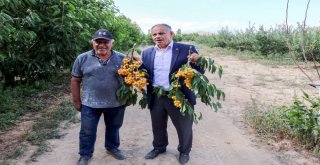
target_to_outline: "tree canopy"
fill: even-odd
[[[53,75],[61,69],[70,68],[73,61],[76,56],[83,51],[91,49],[91,36],[97,30],[103,28],[107,29],[112,32],[115,38],[114,48],[120,51],[128,50],[135,43],[141,43],[143,36],[141,29],[128,18],[121,14],[114,4],[113,0],[0,0],[0,77],[5,83],[5,85],[13,85],[17,79],[27,83],[31,83],[36,80],[41,79],[45,79]]]

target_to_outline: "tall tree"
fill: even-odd
[[[48,78],[53,75],[61,69],[69,67],[77,54],[91,47],[90,41],[92,33],[98,29],[105,28],[113,32],[117,41],[115,47],[116,49],[123,50],[129,49],[135,43],[141,42],[142,34],[140,28],[131,22],[131,20],[120,14],[118,10],[115,6],[113,0],[9,0],[0,0],[0,71],[4,78],[6,85],[13,85],[17,78],[24,82],[31,83],[36,80]]]

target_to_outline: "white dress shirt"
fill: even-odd
[[[154,72],[153,84],[151,84],[155,87],[162,87],[167,91],[169,90],[170,86],[170,80],[169,82],[170,77],[169,72],[170,74],[170,68],[171,64],[172,54],[173,41],[171,41],[167,48],[162,50],[157,46],[155,46],[156,53],[155,56],[154,63],[154,67],[153,74]]]

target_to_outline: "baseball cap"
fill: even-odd
[[[111,40],[115,38],[113,36],[108,30],[104,29],[100,29],[93,34],[93,38],[91,39],[95,40],[100,39]]]

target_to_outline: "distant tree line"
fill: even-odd
[[[286,44],[286,30],[284,26],[278,26],[274,28],[266,28],[261,25],[258,29],[252,26],[248,28],[244,31],[230,31],[226,28],[221,30],[214,34],[209,34],[201,35],[196,33],[190,34],[183,34],[182,39],[187,40],[193,41],[207,45],[210,47],[219,47],[229,49],[233,49],[241,51],[251,51],[260,56],[277,56],[279,57],[287,55],[289,50]],[[308,60],[312,60],[313,56],[320,62],[320,32],[319,28],[306,28],[304,37],[302,37],[302,31],[300,27],[296,28],[290,28],[290,36],[289,40],[292,45],[292,50],[294,54],[297,59],[303,60],[302,47],[302,40],[304,40],[304,44],[306,56]]]

